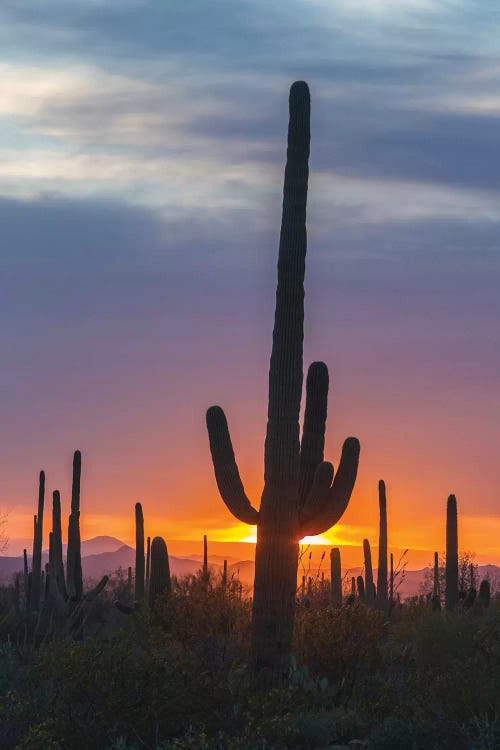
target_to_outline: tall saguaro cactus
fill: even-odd
[[[458,593],[458,535],[457,512],[457,502],[454,495],[450,495],[447,502],[446,542],[446,576],[445,599],[445,605],[447,610],[453,610],[457,606],[459,594]]]
[[[144,518],[141,503],[137,502],[135,506],[136,543],[135,580],[135,600],[139,602],[143,600],[144,596],[145,563],[144,540]]]
[[[225,414],[219,406],[207,410],[207,426],[216,479],[222,498],[237,520],[257,526],[257,537],[252,624],[252,659],[254,668],[268,672],[270,681],[280,681],[288,672],[293,630],[298,559],[298,542],[304,536],[322,533],[338,522],[347,507],[356,477],[360,444],[352,437],[345,441],[338,470],[334,477],[333,465],[323,460],[328,387],[328,370],[323,362],[312,363],[307,378],[305,416],[301,441],[299,433],[299,414],[303,381],[304,285],[306,246],[306,211],[310,133],[310,98],[308,86],[303,82],[295,82],[290,89],[287,161],[285,171],[274,328],[270,362],[268,416],[264,455],[264,485],[259,512],[253,507],[245,492],[236,463]]]
[[[79,520],[80,514],[80,490],[81,468],[81,454],[78,450],[74,452],[73,465],[73,472],[71,506],[71,513],[69,519],[67,557],[67,591],[69,598],[74,601],[78,601],[82,598],[83,592],[83,584],[81,558],[81,545]]]
[[[41,566],[42,550],[43,528],[44,497],[45,495],[45,475],[44,471],[40,471],[39,478],[38,509],[34,529],[34,536],[32,566],[32,582],[30,604],[31,611],[38,611],[40,605],[42,581],[42,570]]]
[[[386,490],[384,481],[380,480],[378,485],[379,497],[379,511],[380,515],[379,528],[378,570],[377,573],[377,602],[380,607],[385,608],[387,604],[388,594],[388,548],[387,515]]]

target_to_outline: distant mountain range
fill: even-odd
[[[110,536],[99,536],[82,542],[82,566],[84,578],[97,579],[104,575],[113,573],[120,568],[125,571],[130,567],[135,567],[135,550],[118,539]],[[169,556],[171,574],[180,577],[196,573],[201,568],[202,556],[197,553],[190,556]],[[421,588],[427,568],[419,570],[406,570],[403,579],[399,585],[398,590],[402,598],[421,593]],[[234,558],[228,558],[228,575],[240,579],[246,587],[252,586],[254,575],[254,560],[238,561]],[[10,583],[14,575],[23,570],[23,556],[10,557],[0,557],[0,583]],[[493,581],[500,581],[500,567],[495,565],[481,565],[478,569],[478,580],[488,577]],[[220,555],[209,556],[209,566],[217,572],[222,570],[224,558]],[[353,568],[343,571],[347,579],[362,574],[362,568]],[[42,553],[42,564],[48,563],[48,550]],[[374,574],[376,581],[376,568]]]

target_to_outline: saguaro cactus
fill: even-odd
[[[150,573],[150,557],[151,539],[149,535],[147,538],[146,566],[146,576],[145,574],[146,582],[146,587],[150,586],[149,585]]]
[[[441,610],[440,590],[439,575],[439,559],[438,552],[434,552],[434,558],[433,581],[433,590],[431,600],[433,610],[437,611]]]
[[[388,545],[387,522],[386,490],[384,481],[380,480],[378,485],[379,497],[379,509],[380,515],[378,560],[377,583],[377,602],[380,607],[385,608],[387,604],[388,592],[388,576],[387,565]]]
[[[73,601],[77,601],[81,600],[83,593],[83,585],[81,559],[81,544],[79,520],[80,514],[80,490],[81,468],[81,454],[78,450],[74,452],[73,465],[72,495],[71,502],[71,513],[69,519],[67,557],[67,591],[68,595]]]
[[[44,497],[45,493],[45,475],[44,471],[40,471],[39,478],[38,509],[34,530],[34,536],[32,566],[32,582],[30,603],[30,607],[32,612],[38,611],[40,605],[42,582],[42,569],[41,564],[42,550],[43,528]]]
[[[479,593],[478,599],[480,603],[483,608],[488,608],[490,603],[490,583],[488,579],[483,579],[480,584]]]
[[[59,491],[55,490],[53,494],[52,523],[52,529],[53,539],[52,546],[54,583],[53,590],[58,592],[63,599],[66,599],[66,589],[63,559],[62,538],[61,515],[61,504]]]
[[[209,578],[208,559],[208,544],[207,535],[204,535],[203,540],[204,547],[203,548],[203,558],[202,577],[205,582],[208,582]]]
[[[392,608],[394,601],[394,562],[393,553],[390,553],[390,567],[389,590],[389,603]]]
[[[330,552],[331,582],[331,601],[333,606],[340,607],[342,603],[342,589],[341,566],[341,557],[339,548],[333,548]]]
[[[135,599],[139,602],[143,600],[144,596],[145,559],[144,550],[144,521],[141,503],[137,502],[135,506],[136,543],[135,578]]]
[[[370,545],[368,539],[364,539],[363,542],[364,559],[365,571],[365,590],[366,602],[371,605],[375,599],[375,589],[373,577],[373,572]]]
[[[156,537],[152,540],[151,549],[151,569],[150,574],[149,597],[150,606],[153,607],[158,596],[165,592],[171,592],[171,584],[169,562],[167,547],[162,537]]]
[[[458,593],[458,539],[457,516],[457,502],[454,495],[450,495],[447,502],[446,544],[446,578],[445,601],[446,609],[451,611],[457,606],[459,594]]]
[[[266,670],[270,681],[279,681],[288,673],[293,629],[298,559],[298,542],[304,536],[322,533],[338,522],[347,507],[356,477],[360,445],[354,437],[346,440],[335,479],[332,464],[323,461],[329,371],[323,362],[311,364],[307,379],[305,417],[301,443],[299,437],[299,414],[303,381],[304,282],[306,247],[306,211],[310,130],[310,98],[307,83],[295,82],[290,89],[287,163],[285,170],[282,219],[279,250],[275,318],[269,376],[268,420],[264,456],[264,485],[259,512],[252,506],[244,490],[235,459],[225,415],[220,406],[211,407],[207,413],[207,425],[216,479],[222,498],[230,510],[240,521],[257,526],[257,537],[252,624],[252,661],[255,668]]]

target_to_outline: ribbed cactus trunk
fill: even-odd
[[[445,605],[447,610],[451,611],[455,609],[457,605],[459,596],[458,591],[458,536],[457,513],[457,502],[454,495],[450,495],[447,502],[446,544],[446,576]]]
[[[363,542],[364,559],[365,573],[365,595],[367,604],[373,604],[375,600],[375,589],[374,585],[371,552],[370,545],[368,539],[364,539]]]
[[[80,601],[83,594],[83,584],[81,560],[81,544],[79,520],[80,514],[80,491],[81,469],[81,455],[80,451],[75,451],[73,461],[72,497],[71,498],[71,513],[69,518],[68,535],[67,560],[67,593],[70,599],[74,601]]]
[[[62,537],[61,510],[60,492],[56,490],[53,493],[52,522],[52,533],[53,537],[52,546],[52,560],[54,580],[52,590],[65,600],[67,598],[65,578],[63,558]]]
[[[342,604],[342,588],[341,565],[341,556],[339,548],[333,548],[330,552],[331,582],[331,602],[334,607],[340,607]]]
[[[145,559],[144,548],[144,521],[142,507],[141,503],[137,502],[135,506],[136,549],[135,552],[135,600],[141,602],[144,598]]]
[[[45,474],[42,470],[39,475],[38,511],[34,530],[34,536],[32,566],[32,577],[30,607],[32,612],[38,611],[40,604],[42,585],[42,568],[41,564],[42,552],[43,526],[44,499],[45,491]]]
[[[162,537],[156,537],[152,540],[151,549],[151,566],[149,588],[149,602],[151,607],[153,607],[158,597],[165,592],[170,593],[171,589],[171,583],[169,561],[167,547]]]
[[[377,605],[383,609],[387,608],[388,592],[388,564],[388,543],[387,520],[386,490],[384,481],[380,480],[378,485],[379,495],[379,539],[378,560],[377,583]]]
[[[279,250],[275,318],[269,376],[268,420],[264,456],[264,484],[259,513],[253,508],[245,493],[236,464],[225,415],[220,407],[211,407],[207,413],[207,424],[216,478],[222,498],[233,514],[241,521],[257,526],[257,536],[252,623],[252,660],[254,668],[267,673],[264,682],[280,682],[288,676],[293,630],[298,560],[298,542],[304,536],[322,533],[338,521],[347,507],[356,476],[360,444],[354,438],[346,441],[338,471],[332,486],[333,466],[323,460],[328,384],[328,370],[323,363],[314,363],[309,369],[302,442],[299,433],[299,415],[303,381],[304,282],[306,247],[306,210],[310,132],[310,98],[307,83],[295,82],[290,89],[287,163],[285,170],[282,219]]]

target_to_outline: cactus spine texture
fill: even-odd
[[[71,512],[69,517],[68,536],[67,559],[67,592],[70,599],[74,601],[80,601],[83,594],[83,585],[81,561],[81,545],[79,519],[80,513],[80,490],[81,468],[81,455],[80,451],[75,451],[73,461],[73,472],[71,506]]]
[[[454,495],[450,495],[447,502],[446,544],[446,574],[445,605],[447,610],[451,611],[456,608],[458,601],[458,539],[457,516],[457,502]]]
[[[298,540],[304,536],[322,533],[338,522],[347,507],[356,477],[360,444],[353,437],[345,442],[339,467],[333,480],[333,466],[323,460],[328,382],[328,371],[325,363],[315,363],[309,368],[304,424],[301,443],[299,433],[299,416],[303,377],[304,282],[306,247],[306,211],[310,133],[310,98],[308,86],[303,82],[295,82],[290,89],[287,163],[285,170],[282,219],[279,248],[275,318],[269,376],[268,418],[264,454],[264,485],[259,512],[252,506],[245,492],[236,463],[225,415],[220,407],[211,407],[207,413],[207,425],[216,479],[222,498],[230,510],[240,521],[257,526],[257,537],[252,622],[252,662],[255,669],[265,671],[267,682],[281,682],[288,674],[293,631],[298,560]]]
[[[331,582],[331,602],[334,607],[340,607],[342,603],[342,589],[341,566],[341,557],[339,548],[333,548],[330,552]]]
[[[170,593],[171,589],[171,584],[168,553],[164,539],[160,537],[156,537],[152,540],[151,547],[151,564],[149,588],[149,596],[150,606],[153,607],[157,597],[165,592]]]
[[[379,529],[378,569],[377,576],[377,602],[380,608],[385,609],[387,605],[388,593],[388,572],[387,568],[388,544],[387,518],[386,490],[384,481],[380,480],[378,485],[379,495],[379,510],[380,514]]]
[[[43,519],[45,486],[45,475],[44,471],[40,471],[39,478],[38,512],[35,518],[34,533],[32,568],[32,577],[30,607],[32,612],[38,611],[40,605],[42,581],[42,569],[41,565],[43,530]]]
[[[375,599],[375,590],[373,578],[373,574],[371,552],[370,545],[368,539],[364,539],[363,542],[364,557],[365,573],[365,595],[367,604],[373,604]]]
[[[135,574],[135,600],[139,602],[143,600],[144,596],[145,563],[144,544],[144,522],[142,506],[138,501],[135,506],[136,545]]]

